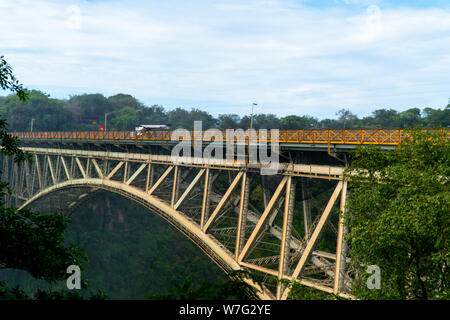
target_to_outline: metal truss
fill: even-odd
[[[203,162],[199,161],[188,164],[174,164],[169,156],[134,153],[23,147],[22,149],[32,154],[33,161],[18,165],[10,158],[3,157],[3,180],[10,183],[12,194],[5,196],[6,204],[20,209],[28,208],[77,212],[75,208],[97,190],[106,190],[123,195],[145,206],[165,219],[188,237],[225,271],[249,269],[259,280],[245,279],[256,288],[261,299],[287,299],[291,288],[283,280],[292,281],[346,298],[350,298],[351,280],[346,271],[346,246],[344,240],[345,231],[342,215],[344,211],[347,192],[347,182],[342,178],[343,168],[317,165],[282,164],[278,175],[260,176],[260,167],[234,161]],[[328,193],[321,194],[324,204],[322,211],[312,212],[307,194],[311,183],[326,180],[331,187]],[[335,246],[327,251],[318,245],[322,235],[328,227],[328,235],[333,235]],[[251,194],[261,194],[260,199],[250,199]]]
[[[326,144],[362,144],[385,145],[399,145],[406,134],[404,130],[396,129],[305,129],[301,130],[279,130],[278,143],[303,143]],[[94,141],[111,140],[132,140],[173,141],[172,136],[172,131],[164,130],[153,130],[139,134],[134,131],[79,131],[71,132],[67,131],[61,132],[15,132],[11,134],[21,139],[25,139],[90,140]],[[271,142],[270,134],[266,132],[255,132],[252,142]],[[206,138],[202,130],[197,133],[191,132],[191,140],[211,141],[210,138]],[[233,138],[238,142],[246,142],[245,138]],[[225,131],[221,131],[225,140],[226,136]]]

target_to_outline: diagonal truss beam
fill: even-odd
[[[49,155],[47,155],[47,159],[48,165],[50,171],[51,177],[53,184],[56,184],[56,180],[54,171],[53,166],[51,159]]]
[[[282,236],[281,243],[279,264],[278,275],[278,280],[281,280],[285,274],[287,270],[287,264],[289,257],[289,243],[291,236],[291,231],[294,202],[295,202],[295,185],[292,180],[292,177],[289,177],[286,184],[284,213],[283,217]],[[280,281],[277,286],[277,291],[276,296],[279,300],[285,285]]]
[[[340,213],[338,225],[337,243],[336,252],[336,258],[335,269],[334,276],[335,274],[334,282],[333,293],[338,294],[342,287],[344,274],[345,254],[344,232],[344,217],[346,201],[347,187],[347,181],[344,181],[341,196],[340,209]]]
[[[130,185],[135,179],[145,168],[148,164],[147,163],[143,163],[134,173],[126,182],[125,184],[128,185]]]
[[[36,170],[38,181],[39,189],[42,189],[42,182],[40,169],[39,158],[37,154],[35,154],[35,158]]]
[[[326,222],[327,222],[328,218],[341,191],[343,186],[343,182],[339,181],[320,219],[313,233],[310,238],[302,255],[299,262],[296,267],[292,275],[292,278],[295,279],[301,274],[308,258],[309,258],[312,251]]]
[[[337,199],[344,185],[343,181],[339,181],[323,213],[320,218],[316,227],[308,242],[299,262],[293,272],[291,279],[296,280],[303,270],[305,266],[307,261],[311,254],[326,223]],[[333,293],[333,289],[325,286],[320,286],[315,283],[305,279],[300,279],[300,283],[304,284],[308,286],[314,287],[326,292]],[[289,289],[285,289],[281,297],[282,301],[286,299],[289,293]]]
[[[69,171],[67,165],[63,156],[60,156],[61,162],[63,166],[64,170],[64,171],[68,180],[72,179],[71,178],[70,172]]]
[[[201,217],[200,226],[203,231],[203,229],[204,225],[207,214],[209,214],[208,209],[209,211],[209,199],[211,191],[210,184],[211,184],[210,169],[206,167],[206,170],[204,184],[203,189],[204,187],[203,194],[202,204]]]
[[[241,263],[246,254],[250,247],[253,243],[261,228],[264,225],[271,210],[277,200],[285,185],[288,179],[288,176],[284,176],[277,188],[274,194],[268,204],[251,235],[245,245],[240,255],[239,256],[238,262]]]
[[[100,178],[103,179],[104,177],[104,175],[100,167],[97,162],[93,157],[92,159],[91,159],[95,169]]]
[[[145,189],[145,192],[148,192],[150,183],[151,183],[152,174],[153,170],[152,165],[151,163],[148,163],[147,173]]]
[[[246,172],[244,172],[242,179],[242,184],[239,204],[238,221],[236,238],[235,253],[235,258],[237,261],[243,246],[243,242],[245,241],[245,230],[247,218],[248,197],[249,191],[249,180]]]
[[[77,164],[78,168],[79,166],[80,171],[82,174],[83,178],[87,178],[87,176],[86,172],[81,163],[81,162],[77,156],[75,159],[75,160]]]
[[[122,161],[120,162],[116,165],[116,166],[109,174],[106,178],[106,180],[110,180],[119,169],[123,166],[124,162]]]
[[[166,170],[158,180],[152,187],[148,192],[148,194],[152,194],[156,189],[164,180],[167,176],[174,168],[176,166],[171,166],[166,169]]]
[[[235,178],[228,189],[225,194],[220,201],[218,205],[213,212],[206,223],[203,228],[203,231],[206,232],[208,228],[211,224],[214,219],[222,208],[225,203],[228,199],[234,189],[243,175],[243,171],[240,171],[236,176]]]
[[[176,211],[178,207],[182,204],[186,197],[190,194],[193,189],[197,184],[200,179],[206,170],[207,169],[201,169],[182,195],[174,206],[174,208]]]
[[[173,207],[175,203],[176,199],[178,195],[179,185],[180,179],[179,170],[179,166],[175,166],[175,168],[173,178],[172,192],[171,201],[171,206]]]

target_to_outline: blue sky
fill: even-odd
[[[252,101],[258,103],[257,112],[272,113],[282,116],[290,114],[311,115],[320,118],[333,118],[339,109],[346,108],[362,117],[379,108],[392,108],[401,111],[411,107],[444,108],[450,96],[450,1],[322,0],[258,0],[222,0],[113,1],[0,0],[0,55],[4,55],[25,87],[41,90],[57,98],[67,98],[72,94],[101,93],[107,96],[119,93],[129,93],[147,105],[158,104],[170,110],[177,107],[202,109],[214,115],[229,113],[244,115],[250,113]]]

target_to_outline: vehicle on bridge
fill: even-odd
[[[137,136],[143,136],[145,133],[150,132],[154,130],[160,131],[163,130],[169,130],[170,128],[170,126],[165,124],[147,125],[142,125],[142,124],[135,128],[136,137]],[[134,133],[132,133],[132,136],[134,136]]]

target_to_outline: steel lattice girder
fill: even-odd
[[[259,284],[247,279],[258,291],[261,299],[286,299],[290,289],[278,280],[297,280],[304,285],[352,299],[348,292],[352,282],[345,271],[345,244],[342,239],[345,232],[341,215],[337,228],[336,253],[331,253],[314,250],[319,238],[340,196],[340,211],[345,209],[347,182],[343,181],[343,168],[317,165],[282,164],[278,183],[272,196],[265,203],[263,212],[259,213],[249,207],[250,179],[260,178],[257,165],[249,166],[240,162],[214,161],[184,165],[173,164],[169,156],[112,152],[27,147],[22,149],[33,154],[33,163],[13,164],[11,159],[3,157],[3,179],[10,182],[13,192],[7,203],[20,209],[39,203],[39,199],[58,195],[61,200],[51,202],[59,205],[59,209],[72,210],[94,190],[102,189],[118,193],[142,204],[161,216],[186,235],[225,271],[247,269],[278,279],[275,290],[270,291],[265,283]],[[292,227],[295,201],[295,181],[297,177],[336,180],[337,184],[324,210],[316,219],[302,239],[294,235]],[[217,189],[218,176],[227,172],[231,173],[228,186],[219,193]],[[319,270],[327,280],[306,278],[302,275],[303,270]],[[277,250],[266,256],[251,256],[262,250]],[[278,215],[281,220],[281,227],[273,223]],[[269,189],[264,189],[263,193],[269,195]],[[63,193],[64,189],[73,191]]]

